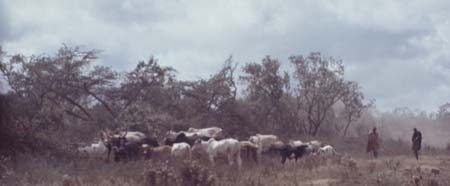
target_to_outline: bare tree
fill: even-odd
[[[364,110],[372,106],[374,102],[373,100],[369,101],[369,103],[365,104],[363,103],[364,97],[364,96],[357,83],[352,81],[347,82],[347,83],[344,95],[342,99],[342,101],[345,107],[344,108],[343,113],[346,119],[346,124],[343,132],[343,136],[346,136],[348,130],[352,122],[353,122],[359,119]]]

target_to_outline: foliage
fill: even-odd
[[[317,135],[321,124],[325,122],[323,135],[336,130],[333,122],[336,112],[333,106],[339,101],[343,102],[350,122],[355,122],[361,115],[361,110],[368,107],[363,102],[364,97],[357,83],[343,80],[344,68],[342,62],[333,58],[323,58],[319,53],[313,53],[307,57],[293,55],[290,59],[295,71],[291,74],[282,70],[280,60],[267,56],[259,63],[247,63],[242,68],[242,74],[236,79],[237,65],[230,56],[221,69],[208,78],[190,81],[177,80],[175,69],[163,66],[153,57],[137,63],[133,70],[121,72],[108,67],[94,64],[98,54],[98,50],[85,50],[79,47],[69,47],[64,45],[53,55],[25,56],[20,54],[6,55],[3,51],[0,60],[0,69],[12,90],[6,95],[13,104],[9,105],[11,116],[7,122],[16,127],[17,135],[32,141],[36,138],[54,144],[49,146],[57,147],[61,143],[68,145],[80,139],[89,140],[100,130],[111,129],[121,129],[138,130],[161,138],[168,129],[182,130],[191,127],[217,126],[223,128],[225,133],[234,137],[246,138],[256,132],[267,133],[275,133],[285,136],[292,136],[303,134]],[[238,96],[238,83],[242,83],[245,97]],[[64,136],[64,140],[56,140],[54,133]]]
[[[293,56],[289,58],[295,69],[294,76],[298,83],[296,90],[298,94],[297,100],[298,108],[304,111],[307,115],[308,129],[308,133],[315,136],[318,132],[320,127],[331,113],[333,112],[333,106],[339,101],[345,100],[346,106],[351,106],[349,99],[359,100],[362,96],[351,96],[350,94],[355,92],[356,88],[352,87],[358,85],[354,82],[349,82],[343,79],[344,71],[344,66],[341,60],[338,60],[332,57],[327,58],[322,56],[320,53],[312,53],[308,56]],[[343,99],[347,97],[348,99]]]

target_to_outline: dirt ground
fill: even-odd
[[[339,165],[335,164],[320,165],[315,172],[311,173],[312,178],[310,179],[300,181],[299,185],[311,185],[315,186],[336,185],[420,185],[426,185],[435,186],[439,185],[448,186],[450,185],[450,156],[434,156],[426,155],[417,160],[411,156],[386,156],[376,159],[368,157],[358,158],[352,158],[357,165],[353,168],[350,162],[343,162]],[[339,174],[332,174],[336,172]]]

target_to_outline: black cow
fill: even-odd
[[[144,144],[146,144],[153,147],[158,147],[159,145],[158,141],[154,138],[147,137],[143,139],[141,143],[141,145]]]
[[[108,148],[108,157],[111,150],[112,150],[114,154],[114,161],[118,162],[123,160],[126,161],[134,160],[134,161],[138,159],[140,154],[140,150],[143,144],[146,144],[150,146],[155,147],[159,146],[159,144],[156,139],[147,137],[142,140],[138,141],[128,141],[125,137],[121,136],[122,137],[115,137],[111,139],[111,143],[107,146]]]
[[[187,143],[192,147],[195,143],[195,141],[199,139],[205,141],[209,140],[211,138],[209,137],[199,136],[195,135],[191,137],[187,137],[185,133],[181,132],[175,137],[177,138],[173,139],[167,138],[164,140],[165,145],[169,145],[171,146],[175,143],[179,143],[183,142]]]
[[[281,162],[284,164],[287,158],[288,159],[292,159],[292,155],[294,155],[295,160],[297,161],[297,159],[303,157],[307,152],[307,147],[309,146],[305,145],[295,146],[295,147],[289,144],[287,144],[285,145],[279,149],[280,154],[282,158]]]

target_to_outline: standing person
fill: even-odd
[[[413,129],[414,133],[413,131],[412,142],[412,148],[414,152],[414,154],[416,158],[417,161],[419,157],[419,152],[421,148],[422,135],[420,131],[419,131],[415,128]]]
[[[374,157],[376,158],[378,157],[379,143],[379,137],[377,131],[376,133],[376,128],[375,126],[370,134],[369,132],[368,139],[367,152],[373,152]]]

